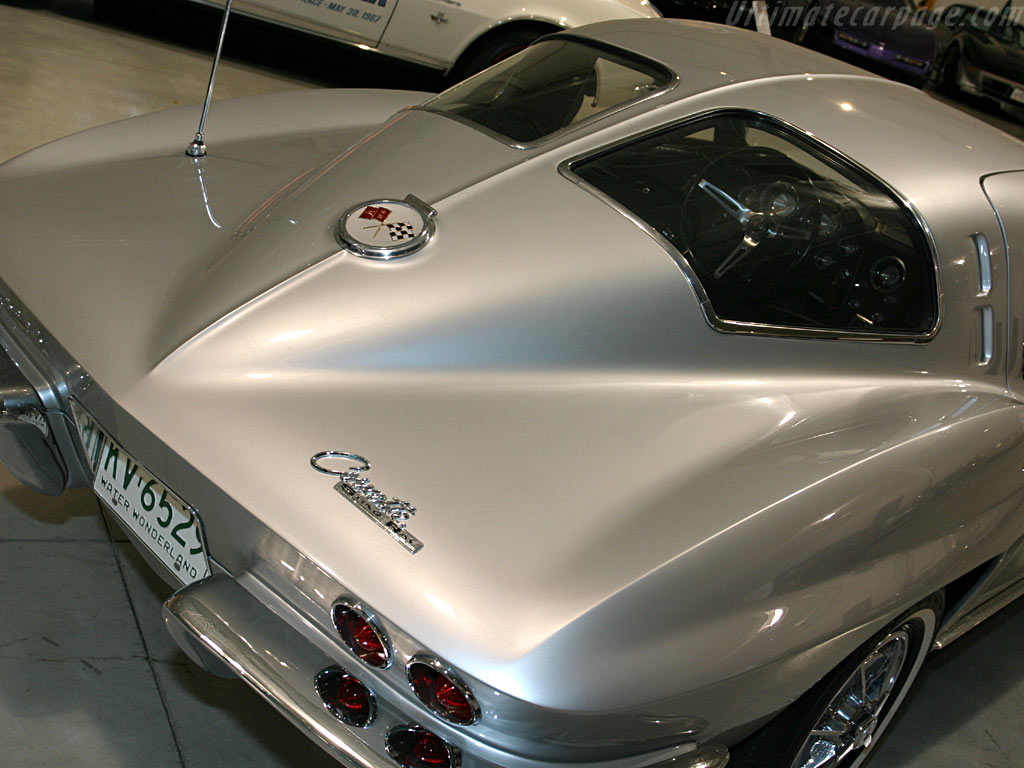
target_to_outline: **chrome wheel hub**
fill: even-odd
[[[854,731],[854,749],[869,747],[873,741],[873,737],[878,725],[878,717],[872,716],[866,721],[858,725]]]
[[[896,691],[899,678],[910,651],[911,641],[908,629],[904,625],[881,640],[840,687],[818,719],[801,748],[792,768],[839,768],[856,759],[856,753],[867,750],[873,745],[885,705]]]

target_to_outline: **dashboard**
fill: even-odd
[[[927,240],[910,211],[878,182],[802,136],[762,118],[730,115],[701,120],[626,144],[573,165],[571,172],[641,218],[679,253],[703,288],[718,320],[784,328],[876,334],[926,334],[934,325],[937,313],[936,275]]]

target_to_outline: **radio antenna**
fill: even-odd
[[[226,0],[226,3],[220,29],[213,62],[211,69],[208,87],[199,125],[196,135],[185,151],[186,155],[195,158],[205,157],[207,153],[204,141],[204,132],[207,115],[213,94],[215,77],[225,37],[232,0]]]

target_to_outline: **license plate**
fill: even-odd
[[[93,489],[99,497],[120,519],[142,544],[187,585],[211,574],[200,521],[196,512],[107,434],[100,425],[79,403],[71,400],[72,410],[80,439],[95,475]]]
[[[1024,89],[1014,87],[1011,94],[1011,98],[1012,100],[1020,103],[1024,103]]]

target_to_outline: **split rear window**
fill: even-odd
[[[444,113],[470,123],[513,143],[530,144],[658,90],[674,80],[670,72],[654,63],[568,38],[557,37],[539,42],[442,93],[423,105],[424,109]]]

